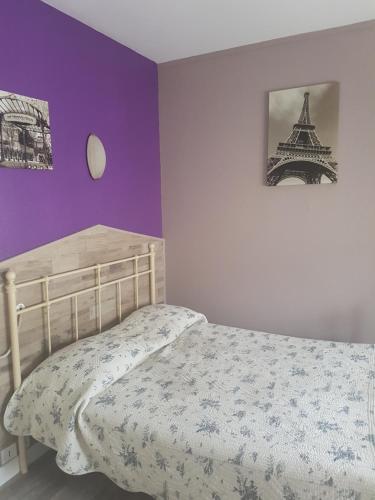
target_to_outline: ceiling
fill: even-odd
[[[44,2],[77,19],[87,25],[159,63],[282,37],[340,26],[375,19],[375,0],[188,0],[43,0]]]

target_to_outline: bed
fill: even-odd
[[[136,311],[111,329],[99,335],[81,340],[55,353],[38,366],[14,393],[5,412],[5,424],[9,432],[18,436],[29,435],[57,451],[57,464],[68,474],[83,474],[99,470],[127,491],[142,491],[158,499],[205,500],[262,500],[375,499],[374,364],[374,346],[301,339],[210,324],[202,314],[184,308],[162,304],[152,304]]]

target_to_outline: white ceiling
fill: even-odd
[[[137,0],[42,0],[65,13],[159,63],[277,38],[355,23],[375,18],[375,0]]]

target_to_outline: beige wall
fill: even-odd
[[[306,35],[167,64],[159,65],[160,113],[164,232],[167,244],[167,301],[195,308],[206,313],[210,321],[249,328],[294,335],[375,343],[375,22],[353,27]],[[263,183],[267,133],[267,91],[328,81],[339,81],[340,88],[339,142],[338,146],[339,180],[338,185],[265,187]]]

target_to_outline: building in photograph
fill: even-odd
[[[0,95],[0,166],[11,168],[52,169],[51,137],[47,104],[43,101],[33,100],[12,94]],[[41,102],[41,109],[37,106]],[[47,111],[43,112],[43,106]]]

